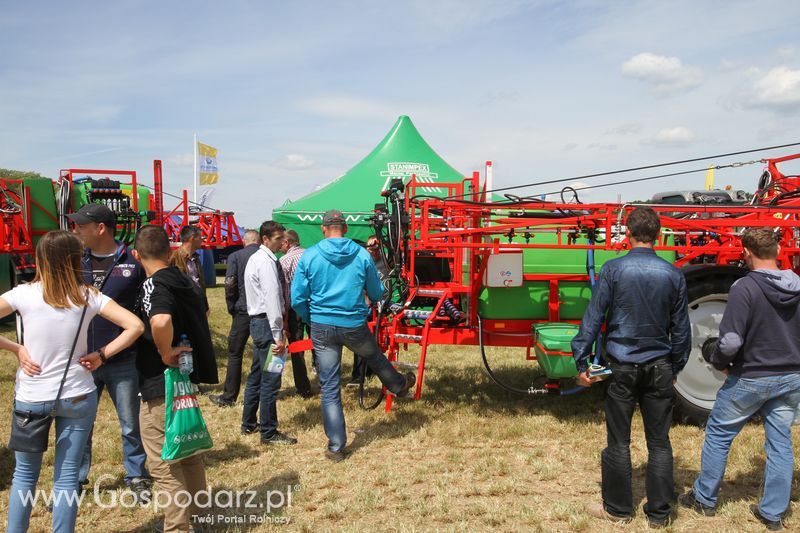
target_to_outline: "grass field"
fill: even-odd
[[[326,440],[322,429],[319,397],[305,400],[295,394],[290,371],[286,371],[278,409],[282,430],[300,439],[294,447],[261,447],[257,435],[240,436],[241,403],[230,409],[218,409],[203,395],[199,399],[215,445],[206,455],[208,481],[214,490],[257,491],[254,502],[279,504],[291,492],[292,501],[271,515],[240,509],[213,509],[212,515],[225,514],[228,524],[216,524],[212,531],[333,530],[372,531],[482,530],[545,531],[623,531],[647,529],[642,510],[646,448],[640,418],[635,416],[632,444],[634,496],[639,508],[635,522],[621,527],[590,518],[584,511],[585,505],[599,501],[599,455],[606,442],[600,388],[584,394],[560,398],[522,398],[509,395],[490,382],[483,371],[478,350],[471,348],[437,347],[430,352],[422,401],[397,401],[393,413],[385,414],[382,408],[367,412],[358,408],[354,393],[343,391],[351,458],[335,465],[322,458]],[[763,527],[749,514],[748,505],[758,500],[764,463],[762,427],[750,424],[734,443],[717,516],[709,519],[683,509],[670,531],[763,531]],[[91,483],[106,474],[100,501],[107,502],[123,484],[118,423],[109,397],[104,394],[97,417]],[[81,506],[76,531],[151,531],[160,520],[151,507],[101,508],[94,504]],[[677,489],[688,487],[698,472],[703,432],[696,427],[676,426],[672,431]],[[7,443],[16,359],[10,353],[1,353],[0,366],[0,442]],[[225,312],[221,288],[208,291],[214,310],[211,321],[222,379],[229,319]],[[505,378],[534,371],[521,353],[501,349],[490,353]],[[3,446],[0,453],[0,512],[5,526],[9,487],[13,469],[13,454]],[[33,510],[31,531],[49,531],[50,515],[40,503]],[[52,445],[40,478],[40,488],[52,488]],[[792,508],[797,506],[798,488],[795,480]],[[261,519],[238,525],[235,520],[249,521],[252,513]],[[800,531],[799,516],[789,523]],[[351,354],[343,356],[349,373]],[[244,357],[248,366],[251,352],[248,347]],[[8,327],[2,334],[14,335]],[[411,352],[402,358],[414,360]]]

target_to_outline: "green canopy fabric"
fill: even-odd
[[[307,248],[322,239],[320,227],[324,212],[331,209],[341,210],[348,221],[348,237],[365,242],[372,231],[366,220],[373,212],[375,204],[382,202],[381,191],[387,188],[392,179],[401,178],[405,183],[415,174],[420,181],[435,183],[463,181],[464,176],[443,160],[424,140],[408,116],[400,116],[385,138],[362,160],[342,176],[331,183],[293,202],[288,200],[280,207],[273,210],[273,219],[287,227],[298,232],[302,246]],[[444,196],[444,189],[430,189],[424,193]]]

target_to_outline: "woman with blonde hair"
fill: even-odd
[[[28,435],[23,427],[31,421],[40,420],[49,413],[53,415],[55,426],[55,449],[52,530],[60,532],[74,532],[79,488],[78,475],[84,448],[95,419],[97,404],[94,382],[91,373],[120,351],[133,343],[143,331],[143,324],[137,317],[83,281],[81,262],[83,249],[77,237],[66,231],[59,230],[46,233],[40,240],[36,248],[37,273],[32,283],[20,285],[0,296],[0,318],[15,311],[20,314],[24,330],[23,345],[0,336],[0,347],[17,355],[19,366],[16,376],[11,446],[15,451],[16,464],[9,502],[7,532],[23,532],[28,530],[33,498],[41,467],[43,451],[29,451],[38,447],[24,439]],[[87,354],[87,331],[90,320],[98,314],[119,326],[123,330],[118,337],[97,351]],[[40,444],[47,448],[46,440]]]

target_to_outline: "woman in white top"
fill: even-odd
[[[36,414],[48,414],[53,407],[65,369],[69,365],[64,385],[55,409],[55,450],[52,527],[55,532],[74,532],[77,509],[76,497],[79,489],[78,475],[84,448],[96,415],[97,397],[91,372],[120,351],[132,344],[143,331],[143,324],[136,316],[93,288],[84,284],[81,269],[82,246],[77,237],[66,231],[51,231],[41,238],[36,248],[37,273],[32,283],[18,286],[0,296],[0,317],[19,311],[24,329],[24,345],[0,336],[0,348],[14,352],[20,364],[16,376],[14,410]],[[31,503],[39,476],[43,454],[15,451],[16,462],[9,504],[7,532],[25,532],[29,526]],[[98,351],[87,354],[87,327],[92,318],[98,314],[124,329],[117,338]],[[85,306],[86,312],[79,334],[77,329]],[[77,332],[78,338],[71,359],[70,352]]]

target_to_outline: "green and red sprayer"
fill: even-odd
[[[146,224],[158,224],[164,227],[174,245],[178,245],[180,229],[188,223],[200,227],[203,234],[203,248],[214,249],[241,244],[241,237],[232,212],[197,208],[190,203],[185,189],[174,209],[164,209],[164,193],[161,161],[157,159],[154,163],[153,188],[137,182],[137,171],[97,169],[62,169],[57,180],[39,177],[28,177],[20,179],[6,179],[0,176],[0,215],[2,219],[0,226],[0,291],[4,291],[23,280],[30,279],[35,271],[34,250],[39,238],[50,230],[70,228],[66,214],[74,212],[89,203],[104,203],[117,215],[117,238],[130,245],[138,228]]]
[[[383,201],[377,205],[371,223],[383,246],[384,256],[390,270],[387,300],[379,305],[371,324],[379,343],[392,362],[400,363],[409,345],[419,345],[418,360],[409,363],[417,368],[416,400],[422,395],[429,347],[436,345],[480,346],[487,373],[499,385],[519,394],[556,396],[571,392],[577,371],[569,345],[576,333],[603,263],[628,250],[624,220],[635,204],[579,203],[575,189],[565,188],[557,202],[509,195],[499,202],[489,194],[478,172],[458,183],[448,184],[395,180],[383,191]],[[741,230],[750,226],[772,226],[781,236],[780,267],[800,270],[800,177],[781,174],[778,164],[800,158],[799,153],[786,157],[753,161],[766,164],[753,196],[742,191],[688,191],[658,194],[647,204],[660,214],[663,232],[656,244],[657,253],[683,271],[687,281],[693,341],[689,362],[675,384],[676,404],[684,420],[703,423],[725,376],[705,364],[700,349],[706,339],[716,336],[731,284],[747,272],[742,259]],[[508,385],[493,371],[485,351],[486,346],[519,348],[527,360],[536,361],[544,376],[526,387]],[[386,395],[386,410],[391,408],[392,396]],[[602,362],[602,340],[596,357]],[[380,397],[369,405],[378,406]]]

